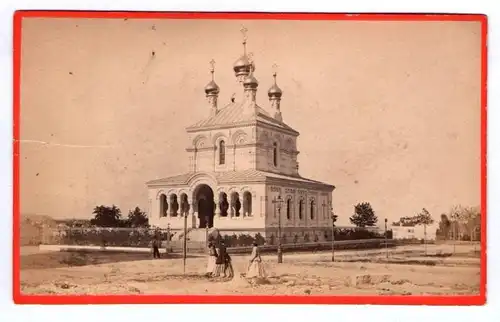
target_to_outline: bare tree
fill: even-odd
[[[431,225],[434,221],[431,215],[427,209],[423,208],[421,212],[414,217],[413,222],[417,225],[423,225],[424,227],[424,250],[426,255],[427,253],[427,225]]]

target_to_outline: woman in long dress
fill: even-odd
[[[217,251],[216,264],[213,275],[215,277],[219,277],[222,273],[223,277],[226,277],[226,248],[223,241],[219,242],[219,247]]]
[[[209,251],[208,261],[207,265],[206,272],[207,277],[211,277],[213,274],[215,270],[216,264],[217,254],[218,256],[217,251],[214,244],[213,243],[209,243],[209,247],[208,245]]]
[[[264,268],[260,254],[260,250],[256,242],[255,244],[254,242],[253,246],[249,264],[246,275],[247,278],[265,278],[266,274]]]
[[[234,276],[234,270],[232,264],[232,260],[229,254],[226,251],[225,262],[225,276],[231,278],[235,277]]]

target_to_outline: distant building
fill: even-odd
[[[212,77],[205,89],[207,101],[207,117],[186,128],[189,138],[188,148],[190,171],[186,173],[148,182],[149,208],[149,224],[160,227],[170,227],[176,229],[183,227],[184,216],[187,216],[189,229],[217,228],[222,229],[244,229],[263,228],[268,236],[275,234],[278,223],[277,199],[281,196],[281,225],[285,228],[284,235],[293,230],[295,234],[313,229],[321,240],[331,228],[331,214],[333,185],[305,178],[299,175],[297,140],[300,133],[284,122],[280,107],[283,91],[277,86],[276,73],[268,92],[269,104],[265,110],[256,100],[257,89],[259,84],[254,74],[255,64],[246,52],[246,36],[243,45],[243,55],[234,63],[233,68],[237,82],[236,93],[224,107],[219,102],[219,86],[215,83],[213,60],[211,71]]]
[[[390,229],[392,229],[393,235],[393,239],[424,239],[425,235],[427,240],[436,240],[436,231],[438,226],[434,224],[433,225],[429,225],[424,228],[424,225],[412,226],[391,226]]]

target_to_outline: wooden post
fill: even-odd
[[[387,225],[388,220],[387,218],[384,220],[385,224],[385,231],[384,235],[385,241],[386,254],[386,258],[387,260],[389,259],[388,244],[388,238],[387,234],[388,236]]]
[[[426,226],[427,226],[425,222],[424,225],[424,255],[427,256],[427,235]]]
[[[186,268],[187,250],[187,214],[185,214],[184,217],[184,227],[183,246],[183,269],[184,275],[186,272]]]

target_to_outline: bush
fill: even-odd
[[[263,245],[266,241],[264,237],[259,233],[257,233],[253,236],[249,234],[241,234],[237,235],[233,233],[232,235],[223,235],[222,238],[223,239],[226,246],[227,247],[241,247],[252,246],[255,242],[259,245]]]
[[[167,231],[169,230],[140,228],[135,229],[131,228],[66,228],[62,229],[55,229],[48,231],[44,239],[45,244],[81,245],[98,246],[111,246],[134,247],[149,247],[152,240],[156,235],[162,242],[171,239],[173,235]]]

